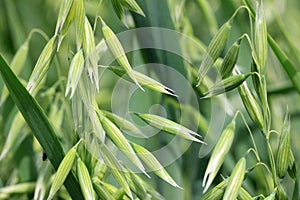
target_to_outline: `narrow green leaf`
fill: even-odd
[[[21,83],[4,60],[0,54],[0,73],[8,89],[13,100],[16,104],[33,133],[43,148],[53,166],[57,169],[60,163],[64,156],[64,153],[61,145],[55,133],[46,116],[44,112],[39,105],[35,100],[28,92]],[[74,176],[70,174],[65,181],[65,185],[71,196],[72,197],[78,199],[83,199],[80,189],[79,185]]]
[[[300,94],[300,73],[297,69],[292,63],[286,54],[281,50],[279,46],[273,38],[269,35],[268,36],[268,41],[273,51],[284,68],[289,77],[298,93]]]

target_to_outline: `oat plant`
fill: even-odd
[[[298,46],[300,28],[295,25],[299,16],[299,4],[296,0],[277,2],[266,0],[211,1],[203,0],[79,0],[42,1],[34,0],[5,0],[0,3],[0,199],[158,199],[188,200],[193,199],[300,199],[298,130],[300,82],[299,70],[300,50]]]

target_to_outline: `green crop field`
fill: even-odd
[[[0,5],[0,199],[29,199],[40,200],[49,199],[157,200],[208,200],[287,199],[300,200],[300,134],[300,97],[300,2],[296,0],[226,0],[56,0],[1,0]]]

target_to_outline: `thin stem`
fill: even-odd
[[[266,164],[262,162],[260,162],[256,163],[252,168],[251,166],[249,170],[248,168],[248,171],[252,171],[255,167],[259,166],[263,166],[271,176],[272,174],[272,173],[269,168]]]
[[[268,152],[268,156],[270,160],[270,163],[272,172],[274,185],[277,185],[276,178],[277,177],[276,173],[276,169],[274,156],[272,150],[269,140],[269,137],[267,137],[271,134],[268,133],[266,136],[267,144]]]
[[[260,162],[260,159],[258,153],[254,148],[251,148],[247,150],[246,155],[247,155],[251,152],[253,152],[257,160]]]
[[[250,135],[253,145],[254,148],[257,153],[258,151],[254,138],[250,128],[249,127],[243,114],[241,111],[237,111],[236,115],[239,114],[240,114],[241,117]],[[259,155],[258,156],[258,161],[261,162]]]
[[[40,34],[43,38],[47,41],[50,39],[47,34],[43,31],[39,29],[35,28],[31,30],[28,36],[27,40],[30,40],[33,34],[36,33]]]
[[[97,13],[95,14],[95,18],[93,26],[94,26],[93,29],[94,34],[96,29],[97,23],[97,21],[99,17],[101,18],[100,14],[99,16],[98,13],[100,10],[100,6],[102,2],[102,0],[99,0],[99,2],[97,6]]]

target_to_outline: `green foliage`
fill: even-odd
[[[227,1],[213,0],[63,0],[57,1],[21,0],[5,0],[0,2],[0,183],[0,199],[121,199],[172,199],[176,200],[209,199],[300,199],[299,152],[299,117],[300,69],[299,28],[298,24],[300,3],[296,0],[276,2],[269,0],[231,0]]]

